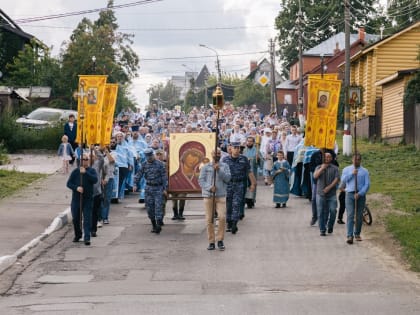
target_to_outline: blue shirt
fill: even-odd
[[[200,175],[198,180],[200,185],[202,189],[202,196],[207,198],[213,196],[213,194],[210,190],[214,183],[214,177],[213,161],[201,167]],[[231,176],[229,166],[221,161],[219,164],[219,169],[216,173],[216,181],[215,185],[216,189],[215,196],[218,197],[222,197],[226,196],[226,191],[227,185],[230,180]]]
[[[136,140],[132,140],[128,143],[132,146],[133,146],[138,154],[142,151],[148,147],[148,144],[142,139],[140,138]]]
[[[130,156],[131,154],[126,146],[121,144],[117,144],[115,151],[116,152],[115,165],[118,167],[123,167],[128,168],[129,165],[133,164],[130,160]]]
[[[358,169],[357,180],[357,191],[355,186],[355,177],[353,173],[354,165],[351,165],[344,168],[342,173],[341,180],[341,185],[345,185],[345,192],[357,192],[361,196],[365,196],[370,187],[370,183],[369,172],[364,168],[360,166]]]
[[[166,171],[165,164],[158,160],[154,159],[152,162],[146,161],[142,163],[140,168],[135,177],[134,181],[137,183],[143,177],[145,178],[147,186],[156,186],[154,187],[162,186],[165,191],[168,185],[167,175]]]
[[[234,182],[238,182],[246,179],[251,171],[250,166],[250,164],[247,158],[243,155],[239,155],[239,157],[235,158],[231,157],[233,156],[228,156],[223,159],[223,162],[227,164],[229,167],[231,175],[231,180]]]

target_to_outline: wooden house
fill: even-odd
[[[387,138],[401,136],[404,129],[403,122],[403,112],[400,107],[403,95],[403,87],[409,76],[405,76],[396,83],[388,84],[387,78],[397,73],[402,70],[419,68],[420,62],[418,59],[420,40],[420,21],[419,21],[394,34],[387,37],[363,49],[358,53],[351,57],[350,76],[350,84],[361,86],[363,91],[363,102],[364,106],[359,112],[357,124],[358,124],[358,136]],[[392,126],[391,131],[389,126]]]

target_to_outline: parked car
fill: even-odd
[[[29,114],[17,119],[16,122],[24,127],[38,129],[49,127],[53,127],[59,124],[67,121],[70,114],[74,114],[77,120],[77,111],[64,109],[50,108],[45,107],[41,107],[36,109]]]

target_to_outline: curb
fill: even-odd
[[[69,223],[72,219],[70,206],[67,209],[54,218],[51,224],[45,229],[43,233],[29,242],[19,249],[12,255],[8,255],[0,257],[0,275],[9,268],[20,258],[21,258],[33,248],[39,244],[45,239],[53,233],[59,230]]]

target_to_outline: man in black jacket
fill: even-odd
[[[75,142],[77,134],[77,122],[75,121],[75,117],[73,114],[69,114],[69,119],[64,126],[64,136],[65,134],[68,138],[68,141],[72,147],[73,149],[73,151],[75,151],[77,146],[77,143]],[[73,164],[73,163],[75,159],[73,156],[72,159],[69,164]]]
[[[83,215],[83,232],[85,245],[90,245],[91,228],[93,201],[93,186],[99,180],[96,171],[90,166],[90,161],[89,154],[85,153],[82,156],[81,166],[73,170],[67,182],[67,187],[72,190],[71,210],[75,235],[73,242],[78,242],[82,236],[82,213]]]

